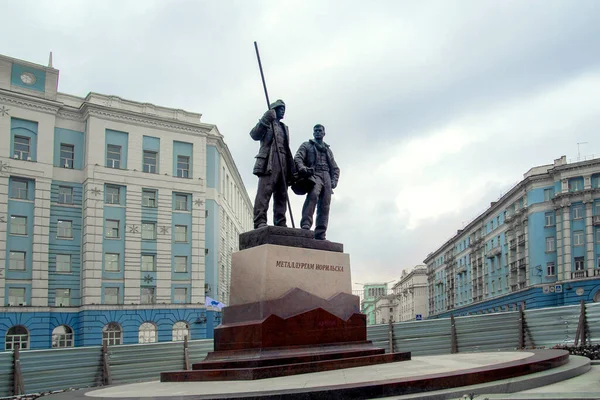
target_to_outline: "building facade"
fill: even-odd
[[[427,318],[428,312],[428,296],[427,273],[427,267],[424,265],[418,265],[409,271],[403,270],[400,280],[392,287],[392,291],[397,301],[394,314],[394,321],[404,322],[407,321],[414,321],[419,315],[421,320]]]
[[[380,317],[378,321],[376,317],[377,301],[379,298],[388,294],[388,288],[387,283],[368,283],[363,285],[361,300],[361,312],[366,315],[366,319],[367,325],[374,325],[372,324],[380,323],[381,319]]]
[[[428,273],[429,311],[430,316],[466,315],[531,308],[567,305],[600,300],[600,159],[570,163],[563,156],[552,164],[535,167],[523,175],[524,179],[463,229],[425,259]]]
[[[57,92],[59,70],[0,55],[0,307],[0,339],[5,350],[56,347],[165,341],[210,337],[219,315],[205,306],[205,296],[227,302],[229,257],[239,234],[251,228],[251,203],[222,136],[215,125],[200,122],[200,114],[121,99],[91,92],[84,98]]]

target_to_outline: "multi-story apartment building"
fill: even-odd
[[[600,301],[600,159],[569,163],[564,156],[552,164],[536,167],[524,174],[524,179],[496,202],[492,202],[490,208],[462,229],[442,246],[428,255],[425,261],[428,270],[429,316],[446,316],[452,313],[460,315],[515,310],[521,307],[534,308],[574,304],[584,301]]]
[[[0,55],[0,339],[5,350],[56,347],[180,340],[187,336],[193,339],[210,337],[219,314],[205,307],[205,295],[227,302],[231,251],[236,250],[237,235],[251,228],[251,204],[231,156],[216,126],[200,122],[200,114],[122,99],[91,92],[84,98],[57,92],[59,70]]]
[[[376,303],[379,298],[388,294],[388,290],[387,283],[368,283],[363,285],[362,295],[361,302],[361,312],[366,315],[366,320],[368,325],[379,323],[376,319]]]
[[[418,315],[423,319],[427,318],[428,308],[428,302],[427,267],[424,265],[418,265],[409,271],[403,270],[400,280],[392,287],[392,292],[396,300],[394,315],[394,321],[402,322],[415,320]]]

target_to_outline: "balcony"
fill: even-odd
[[[519,285],[519,289],[524,289],[526,287],[526,283],[524,282],[520,282]]]
[[[517,240],[514,239],[510,240],[509,245],[510,249],[515,249],[516,247],[516,241]]]
[[[518,290],[519,289],[518,284],[513,284],[515,285],[510,285],[511,291],[513,291],[513,292]]]
[[[518,262],[514,261],[510,263],[510,271],[513,272],[517,271],[517,263]]]
[[[600,269],[594,269],[594,276],[600,276]]]
[[[525,269],[527,264],[526,260],[525,258],[521,258],[518,262],[517,265],[519,269]]]
[[[486,253],[486,258],[492,258],[501,254],[502,249],[501,246],[497,246],[493,248]]]
[[[523,234],[518,236],[518,245],[524,245],[525,243],[525,235]]]
[[[457,269],[457,274],[462,274],[467,272],[467,266],[465,265],[462,266]]]
[[[470,248],[474,248],[478,246],[481,242],[482,244],[483,239],[482,237],[478,237],[472,240],[471,241],[469,245]]]
[[[598,226],[600,225],[600,215],[594,215],[593,218],[593,225]]]
[[[571,279],[584,278],[588,277],[588,271],[586,270],[581,270],[577,271],[571,272]]]

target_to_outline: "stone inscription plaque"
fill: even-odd
[[[344,267],[340,265],[331,265],[310,263],[278,260],[276,263],[276,267],[281,268],[289,268],[304,269],[321,271],[344,272]]]
[[[229,305],[237,305],[275,299],[280,297],[288,291],[297,287],[322,298],[326,299],[338,293],[352,293],[349,255],[345,253],[291,247],[267,244],[239,251],[233,254],[232,263],[230,298]]]

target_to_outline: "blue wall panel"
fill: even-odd
[[[143,136],[143,150],[153,151],[158,152],[160,152],[160,138],[156,137],[147,136]]]
[[[9,255],[11,251],[25,252],[25,271],[11,271],[9,268],[10,260],[10,256],[6,256],[6,279],[13,279],[32,280],[33,240],[34,212],[34,203],[29,201],[24,201],[9,199],[8,204],[7,233],[7,250],[6,254]],[[13,217],[27,217],[26,235],[19,235],[11,234],[13,227]],[[14,287],[16,285],[9,285]]]
[[[219,189],[219,184],[220,180],[219,176],[220,168],[219,169],[220,161],[220,156],[215,146],[207,146],[206,157],[207,188],[214,188]]]
[[[75,227],[82,227],[82,211],[83,189],[81,184],[57,181],[53,181],[51,187],[51,206],[50,211],[51,225],[56,226],[56,221],[61,220],[69,220],[73,221],[74,232],[72,240],[57,240],[56,235],[50,235],[49,243],[48,268],[48,306],[55,306],[55,291],[60,288],[65,289],[70,289],[71,298],[70,306],[80,306],[80,285],[81,263],[81,234],[75,232]],[[57,254],[67,254],[71,256],[71,272],[56,272],[56,258]],[[73,187],[73,205],[66,205],[58,203],[58,193],[61,186]]]
[[[171,279],[175,281],[187,280],[191,279],[191,256],[192,258],[191,247],[192,219],[191,212],[172,212],[172,224],[171,228],[172,236],[171,243],[172,241],[172,272]],[[183,225],[187,227],[187,242],[175,242],[175,225]],[[175,272],[175,267],[174,256],[187,256],[187,265],[186,272]]]
[[[123,344],[133,344],[138,343],[139,326],[144,322],[153,322],[158,328],[158,341],[172,341],[172,330],[174,322],[185,321],[189,326],[191,339],[200,339],[207,338],[207,328],[211,330],[216,325],[215,318],[216,312],[198,308],[196,309],[145,309],[123,310],[94,310],[75,312],[0,312],[0,345],[3,350],[5,337],[9,328],[16,325],[22,325],[28,329],[30,336],[30,349],[43,349],[50,348],[52,331],[60,325],[66,325],[72,328],[74,334],[75,346],[100,346],[102,342],[102,329],[108,322],[116,322],[120,324],[123,330]],[[207,323],[195,323],[200,316],[207,316]]]
[[[30,156],[32,161],[37,161],[37,144],[38,124],[37,122],[19,119],[13,117],[11,120],[11,124],[10,157],[12,158],[15,153],[14,144],[15,136],[20,136],[29,138],[29,148]]]
[[[13,63],[11,73],[11,84],[40,92],[45,92],[46,71],[42,69],[34,68],[29,66]],[[31,84],[27,84],[22,81],[21,76],[24,73],[28,73],[33,75],[36,81]]]
[[[193,144],[184,142],[174,141],[173,144],[173,176],[177,176],[177,156],[182,155],[180,156],[185,156],[189,157],[189,177],[191,178],[193,175]]]
[[[60,167],[64,167],[60,161],[60,150],[61,144],[65,144],[74,146],[74,152],[73,169],[83,169],[83,153],[85,137],[83,132],[76,131],[62,128],[55,128],[54,141],[54,166]]]
[[[219,300],[218,285],[218,254],[219,250],[218,245],[218,241],[220,237],[219,206],[214,200],[207,199],[205,208],[208,213],[206,218],[205,233],[205,245],[208,252],[205,257],[205,282],[210,286],[211,290],[207,292],[208,297]]]
[[[121,158],[120,169],[127,169],[128,151],[128,133],[107,129],[106,130],[106,144],[104,150],[106,159],[107,145],[110,144],[121,146]]]

